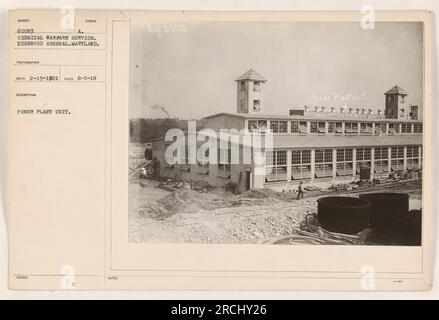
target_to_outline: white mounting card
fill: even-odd
[[[68,7],[61,10],[10,10],[9,15],[9,35],[7,145],[7,212],[9,243],[9,285],[11,289],[67,289],[236,290],[429,290],[432,282],[431,138],[432,42],[430,13],[425,11],[339,12],[206,12],[74,10]]]

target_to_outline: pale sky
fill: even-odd
[[[408,102],[422,106],[423,72],[423,29],[421,23],[375,23],[375,30],[362,30],[359,23],[313,22],[300,23],[272,22],[225,22],[191,23],[184,22],[181,28],[167,24],[168,30],[173,27],[175,32],[163,32],[165,25],[157,23],[132,23],[130,74],[131,81],[130,108],[131,117],[155,118],[166,116],[157,106],[163,106],[171,116],[183,119],[198,118],[220,112],[236,113],[236,78],[252,67],[268,80],[264,89],[265,113],[287,115],[290,109],[303,109],[304,105],[342,106],[378,109],[384,109],[384,92],[397,84],[409,93]],[[341,99],[349,95],[360,97],[356,100]],[[325,96],[332,96],[334,93],[337,97],[325,100]],[[162,30],[160,38],[155,30]]]

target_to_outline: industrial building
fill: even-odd
[[[370,179],[422,169],[422,145],[423,139],[422,110],[421,106],[408,103],[407,97],[409,93],[396,85],[384,93],[385,105],[384,110],[377,110],[339,106],[328,107],[318,106],[306,106],[301,109],[287,110],[285,115],[271,115],[265,113],[264,94],[267,80],[252,68],[236,79],[237,89],[237,112],[209,115],[202,119],[203,126],[217,131],[221,129],[234,129],[261,133],[270,132],[272,136],[272,149],[259,151],[263,153],[263,174],[256,174],[256,163],[230,164],[230,156],[222,157],[218,163],[175,164],[171,165],[165,160],[165,150],[170,143],[161,138],[152,142],[153,156],[160,165],[160,176],[189,181],[203,181],[214,186],[223,186],[229,183],[235,183],[239,192],[255,188],[292,188],[301,181],[306,185],[317,185],[322,182],[352,181],[360,178],[360,172]]]

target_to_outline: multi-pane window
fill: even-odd
[[[310,132],[313,133],[317,133],[318,131],[318,122],[311,122],[310,125]]]
[[[291,121],[291,133],[299,133],[299,122],[297,121]]]
[[[225,176],[223,175],[228,176],[230,175],[231,165],[231,150],[228,148],[220,148],[217,153],[218,157],[218,171],[220,175]]]
[[[342,134],[343,132],[343,126],[342,122],[336,122],[335,127],[335,132],[338,134]]]
[[[260,111],[260,100],[253,100],[253,110],[256,111]]]
[[[403,158],[404,156],[404,147],[392,147],[391,150],[391,158],[394,159]]]
[[[414,123],[413,126],[413,133],[422,133],[422,124],[416,123]]]
[[[401,133],[410,133],[411,131],[410,124],[406,123],[402,123],[401,126]]]
[[[287,133],[287,121],[277,121],[274,120],[270,121],[270,129],[271,129],[273,133]]]
[[[248,127],[249,131],[260,130],[265,130],[267,127],[267,121],[265,120],[248,120]]]
[[[266,176],[265,178],[266,182],[285,181],[287,180],[287,158],[285,149],[278,151],[266,151]]]
[[[279,121],[279,133],[287,133],[288,129],[288,125],[287,121]]]
[[[393,123],[389,123],[388,126],[388,134],[394,134],[395,132],[395,124]]]
[[[352,123],[347,122],[346,124],[345,122],[345,133],[348,134],[358,134],[358,123],[354,122]]]
[[[394,133],[399,133],[400,131],[400,123],[395,123],[394,126]]]
[[[361,134],[372,134],[373,132],[373,124],[371,123],[361,123],[360,126],[360,130]]]
[[[332,149],[316,149],[315,152],[315,174],[316,178],[329,177],[333,175],[332,153]]]
[[[328,122],[328,133],[334,133],[335,131],[335,123],[333,122]]]
[[[388,157],[388,147],[378,147],[374,149],[374,169],[375,173],[388,172],[388,166],[389,162]]]
[[[291,121],[291,133],[299,133],[306,134],[307,132],[307,122],[305,121]]]
[[[292,155],[291,162],[292,166],[291,171],[291,176],[292,180],[311,179],[311,150],[292,150]]]
[[[254,81],[254,88],[253,86],[254,91],[258,91],[259,93],[260,89],[260,82],[258,81]]]
[[[381,124],[379,123],[375,123],[375,134],[379,134],[383,133],[381,129]]]
[[[407,146],[406,154],[407,162],[407,169],[418,169],[419,167],[419,147],[417,146]]]
[[[356,173],[359,174],[360,172],[360,168],[363,167],[371,167],[371,148],[359,148],[357,149],[356,150]]]
[[[336,166],[336,172],[337,176],[341,176],[352,175],[353,171],[353,156],[352,158],[353,150],[351,149],[337,149]]]
[[[318,133],[326,133],[326,123],[324,122],[319,122],[318,125]]]
[[[392,147],[391,150],[391,167],[392,171],[395,171],[404,170],[404,147]]]
[[[301,121],[299,124],[299,132],[302,133],[306,134],[307,133],[308,123],[305,121]]]

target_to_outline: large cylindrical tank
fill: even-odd
[[[364,228],[368,226],[370,219],[371,203],[369,200],[352,197],[334,196],[324,197],[317,200],[318,202],[318,217],[321,227],[329,231],[347,234],[355,234],[361,232]]]
[[[409,214],[409,198],[408,194],[402,193],[367,193],[359,196],[360,198],[369,200],[372,204],[372,208],[370,222],[371,226],[378,241],[390,245],[421,245],[422,221],[422,215],[420,212]]]
[[[407,214],[409,210],[409,198],[408,194],[402,193],[381,192],[379,193],[368,193],[359,195],[359,198],[369,200],[372,204],[372,218],[376,215],[383,214],[395,216],[399,216]]]

